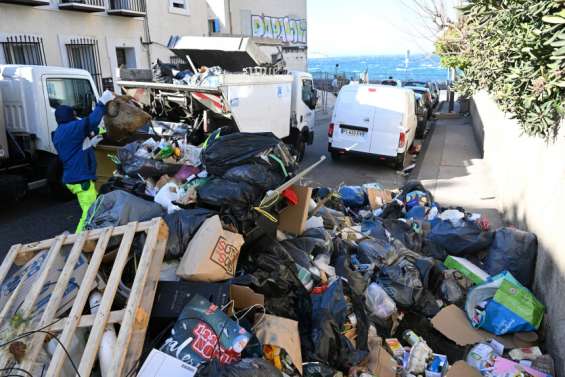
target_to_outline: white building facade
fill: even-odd
[[[0,64],[33,64],[59,66],[85,69],[91,73],[100,90],[114,87],[118,67],[147,69],[158,59],[167,62],[174,60],[173,55],[166,47],[171,36],[191,35],[196,36],[220,35],[251,36],[278,44],[284,52],[285,59],[291,69],[306,70],[307,31],[306,26],[306,0],[261,0],[21,0],[0,0]]]

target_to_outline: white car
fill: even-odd
[[[414,141],[417,127],[417,121],[415,95],[412,90],[403,88],[382,85],[360,84],[351,84],[342,88],[338,96],[328,131],[329,143],[328,148],[333,159],[345,154],[357,154],[374,156],[383,159],[393,160],[397,169],[404,168],[405,155]]]

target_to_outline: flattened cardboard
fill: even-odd
[[[392,193],[388,190],[372,188],[367,188],[367,194],[369,202],[371,209],[375,209],[380,208],[385,204],[392,202]]]
[[[507,348],[517,348],[511,336],[507,336],[499,337],[480,329],[476,329],[472,327],[463,311],[455,305],[449,305],[441,310],[431,321],[433,327],[445,336],[460,346],[470,345],[485,341],[490,339],[494,339],[503,344]]]
[[[275,346],[282,348],[287,352],[296,368],[302,376],[303,371],[300,339],[298,329],[298,322],[289,319],[266,314],[262,320],[259,314],[256,319],[261,321],[256,328],[255,333],[259,341],[263,344]]]
[[[256,293],[252,289],[248,287],[235,285],[230,285],[230,298],[234,301],[234,305],[235,309],[245,309],[250,307],[254,305],[260,305],[264,306],[265,302],[264,295]]]
[[[380,377],[396,377],[396,373],[398,365],[395,359],[386,351],[384,347],[380,346],[375,350],[378,354],[377,358],[377,364],[373,365],[369,364],[369,369],[371,372],[373,374]]]
[[[308,217],[308,208],[312,193],[312,188],[303,186],[294,185],[292,187],[298,195],[298,203],[294,206],[290,206],[282,210],[279,215],[279,224],[278,229],[284,232],[297,236],[301,235],[304,231],[304,227]]]
[[[217,282],[229,279],[234,276],[241,247],[244,242],[243,236],[239,234],[230,232],[223,229],[220,218],[216,215],[206,220],[201,226],[190,242],[184,254],[177,270],[177,276],[189,281],[213,282]]]
[[[450,367],[445,377],[483,377],[477,370],[470,366],[464,361],[458,361],[451,367]]]

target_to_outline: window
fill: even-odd
[[[98,44],[95,39],[87,38],[77,38],[75,39],[71,39],[66,45],[68,57],[69,65],[72,68],[78,68],[83,69],[89,72],[97,86],[97,87],[100,92],[102,87],[101,76],[100,59],[99,55]]]
[[[312,80],[303,80],[302,95],[302,99],[305,104],[309,106],[312,102],[314,94],[313,84]]]
[[[211,35],[215,33],[219,33],[220,31],[220,26],[219,19],[210,19],[208,20],[208,24],[209,34]]]
[[[96,100],[90,81],[85,79],[61,78],[52,78],[46,80],[49,102],[51,107],[56,108],[61,105],[67,105],[72,107],[76,112],[78,116],[83,117],[88,115],[92,110]]]
[[[42,38],[31,36],[9,36],[1,43],[6,64],[15,64],[38,65],[46,65],[45,55]]]
[[[130,47],[116,47],[117,68],[136,68],[135,53],[135,49]]]
[[[174,13],[188,15],[190,14],[189,9],[188,0],[169,0],[169,12]]]

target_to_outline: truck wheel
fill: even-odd
[[[335,150],[331,150],[330,153],[332,160],[336,161],[341,159],[341,155],[336,151]]]
[[[0,201],[6,203],[18,201],[22,199],[26,196],[28,189],[26,181],[23,177],[14,175],[4,175],[0,177]]]
[[[395,161],[395,169],[400,171],[404,169],[405,165],[405,159],[406,153],[400,153],[402,154],[398,154]]]
[[[61,161],[57,158],[52,158],[48,164],[46,177],[48,182],[49,195],[54,199],[64,201],[69,200],[74,197],[71,192],[65,186],[62,181],[63,171],[63,166]]]
[[[297,160],[298,162],[302,162],[304,158],[305,154],[306,145],[306,141],[303,136],[301,132],[296,138],[296,140],[294,146],[295,149],[297,154]]]

